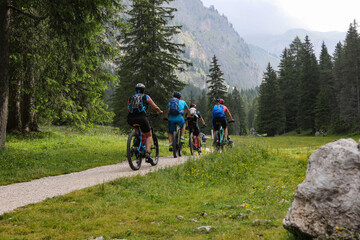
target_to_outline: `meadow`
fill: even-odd
[[[0,239],[89,239],[99,237],[106,239],[278,239],[290,240],[297,238],[282,228],[282,221],[293,199],[296,186],[304,180],[308,158],[315,149],[322,145],[340,138],[340,136],[321,137],[285,136],[269,138],[233,137],[236,146],[221,153],[209,153],[198,159],[192,159],[182,165],[161,170],[147,175],[120,179],[58,197],[53,198],[40,203],[26,206],[0,216]],[[13,135],[8,142],[8,151],[1,155],[1,170],[6,176],[0,175],[2,185],[42,176],[59,174],[101,165],[116,163],[125,158],[125,144],[126,138],[110,128],[94,130],[86,134],[76,134],[63,129],[59,131],[50,130],[40,135],[45,137],[20,138]],[[161,145],[164,150],[160,154],[165,154],[166,143],[164,139]],[[25,158],[20,157],[22,153],[26,153]],[[16,170],[22,173],[15,174]]]

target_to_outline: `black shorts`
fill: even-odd
[[[219,125],[216,123],[219,123],[222,127],[224,130],[227,126],[227,122],[225,117],[222,117],[218,118],[214,118],[212,122],[214,131],[220,130],[219,129]]]
[[[127,118],[127,121],[129,125],[133,126],[135,124],[139,124],[140,126],[141,131],[144,133],[150,132],[151,128],[148,120],[145,114],[137,115],[133,114],[129,114]]]
[[[199,136],[200,132],[200,129],[197,123],[192,123],[194,122],[189,121],[188,126],[189,128],[189,132],[193,132],[194,137],[195,136]]]

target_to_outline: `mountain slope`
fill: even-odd
[[[336,45],[340,41],[344,41],[346,34],[345,32],[322,32],[310,31],[303,29],[292,29],[280,35],[253,35],[245,37],[246,41],[250,43],[258,46],[270,52],[280,56],[285,47],[288,47],[289,45],[294,39],[297,36],[303,41],[306,35],[308,35],[311,42],[313,44],[316,55],[319,56],[321,49],[321,45],[324,41],[328,49],[330,54],[333,53]]]
[[[225,16],[221,16],[213,7],[205,8],[200,0],[177,0],[171,3],[171,6],[179,9],[175,14],[174,24],[183,26],[182,33],[175,39],[186,44],[186,52],[184,57],[190,60],[194,65],[188,72],[180,75],[180,78],[189,83],[202,88],[206,87],[206,77],[212,56],[216,55],[219,60],[220,66],[227,84],[241,88],[250,88],[260,85],[263,72],[263,63],[257,63],[255,59],[276,59],[276,57],[270,55],[261,49],[249,47],[234,29]],[[253,55],[256,50],[256,57]]]

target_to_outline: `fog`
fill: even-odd
[[[242,36],[257,34],[281,34],[292,28],[304,28],[304,25],[298,20],[292,17],[277,6],[265,0],[202,0],[203,4],[208,7],[213,4],[220,14],[223,14],[228,17],[229,21],[233,24],[234,29]]]

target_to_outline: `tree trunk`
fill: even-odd
[[[10,131],[14,130],[17,131],[21,131],[21,110],[20,106],[21,96],[21,85],[22,81],[20,75],[19,77],[18,75],[16,80],[15,78],[13,82],[12,80],[9,86],[9,113],[8,117],[7,130]]]
[[[34,45],[34,26],[32,23],[31,29],[31,33],[29,45],[29,53],[25,60],[26,64],[25,65],[26,73],[24,81],[23,92],[24,93],[23,98],[22,107],[21,105],[22,113],[22,127],[25,132],[32,131],[40,131],[39,127],[38,127],[35,109],[35,68]]]
[[[37,131],[38,129],[35,116],[35,103],[34,98],[35,78],[34,71],[35,71],[34,67],[33,44],[33,36],[31,36],[30,45],[30,53],[26,59],[25,61],[26,63],[26,74],[24,80],[24,91],[22,106],[21,105],[22,113],[22,127],[24,131]]]
[[[6,138],[7,116],[8,109],[9,79],[9,50],[10,28],[10,9],[8,8],[9,0],[0,0],[0,149],[6,149],[5,142]]]

